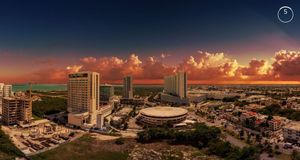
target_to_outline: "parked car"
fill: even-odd
[[[293,149],[293,147],[291,143],[285,143],[283,147],[285,149]]]

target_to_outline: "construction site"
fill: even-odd
[[[63,143],[70,141],[81,135],[82,135],[80,131],[76,131],[56,124],[46,119],[40,119],[42,120],[37,120],[29,124],[16,126],[2,126],[3,131],[10,136],[10,138],[15,145],[17,147],[26,155],[33,155],[56,147]]]

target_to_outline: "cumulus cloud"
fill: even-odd
[[[161,57],[162,59],[172,56],[169,54],[165,53],[161,53]]]
[[[164,76],[162,75],[170,74],[174,73],[175,67],[170,67],[165,65],[154,57],[148,57],[143,63],[136,54],[131,54],[129,57],[124,59],[116,57],[101,57],[97,59],[93,57],[83,58],[81,60],[81,64],[78,66],[83,66],[79,69],[81,70],[90,71],[95,71],[100,73],[102,78],[105,80],[111,80],[115,81],[116,80],[120,80],[123,76],[128,75],[132,75],[136,79],[160,79]]]
[[[269,65],[268,61],[264,60],[259,60],[253,59],[249,62],[248,66],[240,66],[236,73],[237,77],[239,77],[244,80],[269,80],[267,81],[273,80],[272,72],[272,68],[271,65]]]
[[[126,58],[114,57],[84,57],[80,59],[78,64],[70,65],[65,68],[45,68],[34,72],[29,75],[24,76],[24,80],[28,80],[43,83],[65,83],[67,79],[67,74],[82,71],[95,71],[100,73],[102,82],[120,82],[125,75],[132,75],[136,81],[147,80],[150,82],[155,82],[162,79],[166,75],[174,74],[177,71],[187,71],[189,80],[206,81],[213,83],[221,81],[230,83],[234,81],[241,81],[246,83],[252,81],[300,81],[300,52],[281,50],[274,54],[273,59],[271,63],[265,60],[252,59],[247,66],[240,65],[236,59],[230,58],[225,53],[211,53],[199,51],[195,54],[185,58],[173,66],[164,64],[162,60],[162,57],[158,58],[152,56],[141,59],[138,55],[133,53]]]
[[[273,73],[274,75],[277,79],[286,80],[300,80],[300,52],[298,51],[291,51],[281,50],[275,54],[274,61],[272,65],[273,69]]]
[[[180,64],[179,65],[178,70],[182,71],[186,71],[189,75],[189,79],[194,80],[202,80],[217,79],[215,78],[222,79],[227,79],[231,78],[235,76],[235,73],[238,68],[238,64],[236,60],[227,58],[224,53],[210,53],[206,52],[204,53],[200,51],[199,51],[197,55],[191,56],[185,60]]]
[[[80,71],[83,66],[81,65],[74,65],[66,67],[68,73],[75,73]]]

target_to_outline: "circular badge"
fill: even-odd
[[[292,21],[294,17],[294,13],[291,7],[287,6],[283,6],[280,8],[279,9],[277,13],[277,16],[280,22],[284,23],[288,23]]]

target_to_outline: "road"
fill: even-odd
[[[233,145],[237,146],[238,147],[242,148],[246,146],[248,146],[248,144],[232,136],[227,133],[224,133],[223,131],[224,136],[225,136],[224,140],[225,140],[232,144]],[[200,122],[204,123],[209,126],[213,126],[218,127],[218,128],[222,126],[221,122],[216,120],[214,123],[209,122],[204,118],[194,114],[195,113],[190,113],[191,116],[193,116],[197,117],[197,121]]]
[[[224,133],[226,137],[225,140],[234,145],[241,148],[248,146],[249,145],[240,140],[226,133]]]

